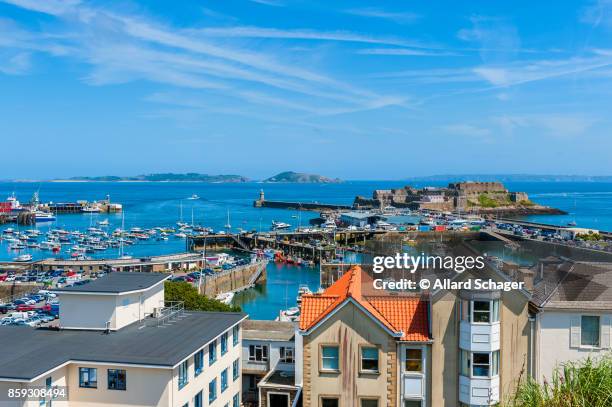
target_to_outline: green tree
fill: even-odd
[[[212,311],[235,312],[240,312],[241,310],[240,306],[227,305],[217,300],[199,294],[196,288],[191,284],[187,282],[171,282],[167,281],[165,284],[165,301],[183,301],[186,310],[201,311]]]

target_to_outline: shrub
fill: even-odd
[[[588,359],[578,362],[568,362],[564,364],[553,373],[552,381],[541,384],[530,378],[520,383],[512,402],[507,406],[518,407],[603,407],[612,406],[612,359],[611,354],[599,359]]]
[[[239,306],[227,305],[217,300],[199,294],[196,288],[188,282],[170,282],[168,280],[165,284],[165,301],[183,301],[186,310],[201,311],[209,311],[240,312],[241,310]]]

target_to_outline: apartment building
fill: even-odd
[[[578,262],[560,258],[549,258],[541,261],[534,275],[534,292],[532,302],[534,329],[533,343],[534,355],[532,363],[533,377],[540,382],[551,380],[554,371],[566,362],[574,362],[590,357],[595,358],[610,353],[612,329],[612,263]]]
[[[199,407],[203,406],[238,407],[241,403],[241,389],[240,360],[242,347],[240,325],[246,318],[246,314],[223,312],[195,312],[183,310],[179,303],[165,308],[157,299],[163,299],[163,283],[170,275],[154,273],[111,273],[104,277],[81,286],[59,290],[60,306],[60,329],[51,329],[10,326],[0,326],[0,343],[14,346],[0,353],[0,392],[5,395],[12,389],[33,389],[48,388],[63,389],[65,393],[53,398],[34,398],[3,401],[3,406],[52,406],[56,407],[137,406]]]
[[[303,389],[303,406],[324,407],[362,407],[401,406],[412,407],[429,405],[426,391],[430,365],[430,339],[428,319],[428,303],[417,296],[393,296],[372,290],[372,278],[359,267],[353,267],[321,294],[306,295],[302,296],[300,328],[296,341],[296,348],[302,349],[303,356],[297,359],[296,372],[296,383],[301,384]]]
[[[255,320],[245,320],[242,327],[242,362],[243,402],[245,407],[291,407],[297,405],[300,398],[301,388],[295,383],[295,365],[299,349],[296,349],[295,338],[296,326],[290,322]]]

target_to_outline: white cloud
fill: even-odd
[[[376,8],[369,7],[367,8],[358,8],[346,10],[344,11],[348,14],[364,17],[375,18],[381,19],[388,20],[401,24],[412,23],[420,18],[418,14],[410,12],[396,12],[388,11]]]
[[[362,49],[357,51],[358,54],[369,55],[375,55],[398,56],[454,56],[461,55],[453,52],[443,51],[431,51],[419,49],[395,48],[369,48],[367,49]]]
[[[31,67],[31,54],[27,52],[21,52],[14,55],[5,56],[0,52],[0,72],[9,75],[22,75],[28,73]]]
[[[455,124],[450,124],[441,127],[445,132],[456,135],[472,137],[481,138],[488,138],[491,134],[491,130],[487,128],[475,126],[470,124],[464,123],[459,123]]]
[[[577,114],[542,113],[540,114],[514,115],[507,115],[495,117],[491,120],[499,125],[502,131],[507,134],[515,134],[523,129],[530,130],[530,135],[535,130],[554,137],[573,137],[585,134],[597,120],[593,117]]]

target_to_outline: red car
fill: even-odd
[[[22,312],[27,311],[31,311],[37,309],[32,305],[21,304],[17,306],[16,311]]]

